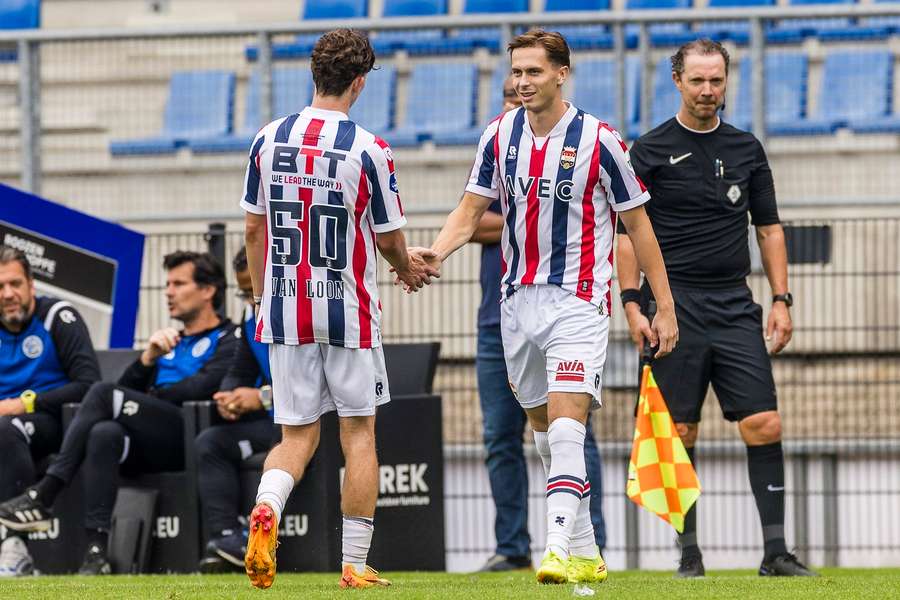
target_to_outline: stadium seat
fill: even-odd
[[[261,103],[261,77],[259,71],[255,70],[251,73],[247,87],[247,95],[242,128],[232,135],[221,136],[212,138],[190,140],[191,151],[200,153],[248,151],[251,143],[256,134],[263,125]],[[306,68],[276,68],[272,70],[272,95],[273,119],[298,112],[310,102],[312,91],[312,80],[310,71]]]
[[[804,135],[829,134],[841,127],[849,127],[859,132],[883,131],[892,126],[896,132],[898,124],[891,116],[891,103],[893,80],[893,58],[889,50],[869,51],[834,51],[826,55],[818,96],[817,113],[806,120],[783,124],[769,130],[774,135]]]
[[[575,89],[573,99],[576,106],[604,121],[611,123],[625,135],[633,138],[636,131],[639,115],[640,64],[637,57],[631,56],[626,59],[626,126],[616,123],[618,117],[617,98],[616,66],[613,59],[589,59],[578,61],[573,71]]]
[[[316,20],[327,19],[331,20],[349,18],[363,18],[368,16],[367,0],[315,0],[305,2],[301,20]],[[297,36],[293,42],[272,44],[272,59],[284,59],[308,58],[321,33],[304,33]],[[258,56],[258,47],[250,46],[245,49],[245,54],[248,61],[255,61]]]
[[[508,60],[504,58],[499,61],[497,66],[492,74],[489,92],[487,120],[490,121],[501,113],[503,109],[502,87],[510,72],[510,65]]]
[[[384,66],[370,72],[366,79],[366,85],[360,97],[354,104],[349,114],[350,118],[364,128],[380,136],[392,128],[394,120],[394,108],[396,100],[396,68],[392,66]]]
[[[687,23],[654,23],[649,25],[648,31],[651,44],[655,46],[677,46],[695,39],[695,35]],[[628,10],[654,10],[677,9],[690,9],[692,0],[627,0],[626,6]],[[627,24],[625,30],[626,46],[633,48],[638,46],[639,28],[638,24]]]
[[[797,43],[808,37],[816,36],[821,37],[827,37],[830,32],[841,31],[845,32],[853,28],[853,21],[849,18],[812,18],[810,19],[788,19],[780,21],[767,31],[767,40],[772,43]],[[790,5],[843,4],[855,4],[857,0],[790,0]]]
[[[476,128],[476,102],[478,87],[478,73],[477,66],[468,61],[421,64],[414,65],[409,81],[405,120],[399,127],[383,136],[391,146],[409,146],[430,139],[436,144],[475,144],[480,136],[481,128]]]
[[[447,48],[456,51],[466,52],[478,47],[485,48],[492,52],[498,51],[500,42],[500,30],[496,27],[472,27],[468,28],[461,28],[451,33],[447,40]],[[529,8],[528,0],[465,0],[463,14],[517,13],[528,12]]]
[[[699,23],[694,30],[697,37],[705,37],[721,41],[727,40],[739,45],[748,44],[750,36],[750,21],[720,21]],[[772,6],[776,5],[776,0],[709,0],[708,8],[736,8],[745,7]]]
[[[141,350],[123,349],[110,349],[106,350],[97,350],[96,354],[100,368],[101,376],[101,380],[105,382],[116,382],[122,374],[141,354]]]
[[[681,102],[681,96],[672,79],[672,72],[671,61],[667,56],[658,61],[654,72],[653,91],[653,97],[651,107],[651,129],[675,116],[679,109]]]
[[[440,29],[406,29],[402,30],[381,31],[374,34],[372,44],[377,54],[389,53],[395,50],[402,49],[413,55],[425,54],[437,52],[445,38],[444,31]],[[385,0],[383,8],[382,16],[386,18],[396,17],[431,16],[446,15],[448,11],[447,0]]]
[[[32,29],[40,27],[41,6],[40,0],[0,0],[0,30],[25,29]]]
[[[40,28],[40,0],[0,0],[0,30],[25,29]],[[0,63],[9,62],[16,62],[18,57],[16,44],[13,42],[8,44],[0,44]]]
[[[771,131],[778,131],[782,125],[790,125],[802,120],[805,116],[808,66],[807,56],[802,53],[770,53],[765,55],[765,107],[764,111],[766,127]],[[752,126],[752,64],[750,58],[745,56],[741,61],[739,67],[740,79],[733,112],[724,114],[724,119],[740,129],[750,130]]]
[[[163,119],[163,128],[158,137],[141,139],[114,141],[110,143],[110,153],[115,156],[171,153],[193,140],[220,137],[230,134],[232,130],[235,84],[235,73],[217,70],[204,71],[184,71],[173,73]]]
[[[574,24],[552,27],[565,37],[570,49],[576,50],[609,49],[613,47],[613,37],[607,26],[595,24]],[[548,13],[560,11],[606,11],[610,9],[610,0],[547,0],[545,9]]]

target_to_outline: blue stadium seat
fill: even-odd
[[[585,59],[577,62],[573,72],[575,89],[573,99],[575,105],[602,120],[612,124],[623,133],[633,138],[636,131],[639,118],[640,64],[637,57],[629,56],[626,60],[626,126],[616,123],[618,117],[617,102],[618,97],[616,75],[616,66],[613,59]]]
[[[502,112],[503,106],[502,88],[504,83],[510,72],[510,63],[506,58],[500,60],[496,68],[492,74],[489,95],[488,108],[488,112],[487,116],[488,120],[492,119]]]
[[[260,73],[254,69],[248,82],[243,124],[240,130],[231,135],[202,139],[191,140],[189,144],[193,152],[202,153],[248,151],[255,135],[263,125],[261,102],[261,80]],[[279,118],[299,111],[310,103],[312,92],[312,80],[310,71],[305,68],[295,68],[277,68],[272,70],[272,96],[273,118]]]
[[[695,35],[690,29],[687,23],[653,23],[648,27],[651,44],[655,46],[677,46],[695,39]],[[628,10],[654,10],[677,9],[691,9],[692,0],[627,0],[626,6]],[[639,28],[637,24],[628,24],[625,28],[626,45],[632,48],[638,46]]]
[[[394,119],[394,109],[396,98],[396,68],[392,66],[384,66],[369,73],[366,80],[366,85],[360,97],[352,107],[349,115],[351,119],[364,128],[377,135],[381,136],[392,128]]]
[[[806,54],[796,52],[789,53],[768,53],[765,57],[765,121],[767,129],[771,132],[776,132],[783,126],[789,126],[803,120],[806,112],[806,104],[808,61]],[[726,121],[741,129],[750,130],[752,126],[752,64],[749,57],[744,57],[739,64],[740,80],[733,111],[723,115]]]
[[[394,131],[385,133],[384,138],[393,146],[410,146],[429,139],[436,144],[468,144],[477,142],[482,129],[476,126],[476,102],[478,87],[478,67],[469,61],[414,65],[409,80],[405,119]]]
[[[40,28],[40,0],[0,0],[0,30],[25,29]],[[0,63],[17,61],[17,48],[14,44],[0,46]]]
[[[139,154],[161,154],[170,153],[194,140],[225,136],[232,131],[235,85],[235,73],[218,70],[203,71],[183,71],[174,73],[170,82],[169,93],[164,113],[162,130],[158,136],[152,138],[116,141],[110,142],[110,153],[115,156]]]
[[[817,113],[806,120],[773,128],[770,132],[774,135],[805,135],[828,134],[842,127],[849,127],[860,132],[897,130],[900,122],[891,117],[891,104],[893,80],[893,57],[889,51],[835,51],[826,55],[818,97]]]
[[[433,48],[440,45],[445,36],[443,31],[439,29],[405,29],[378,32],[374,34],[372,39],[373,47],[378,54],[389,53],[402,48],[413,55],[431,53]],[[394,17],[429,16],[446,15],[448,11],[447,0],[385,0],[382,13],[383,17],[389,18]]]
[[[327,19],[358,18],[367,16],[367,0],[306,0],[304,10],[302,17],[303,20],[316,19]]]
[[[499,50],[500,38],[500,30],[496,27],[472,27],[468,28],[461,28],[452,33],[446,41],[443,50],[453,52],[468,52],[477,47],[483,47],[494,53]],[[466,14],[514,13],[529,12],[529,0],[466,0],[462,12]]]
[[[750,34],[750,21],[718,21],[699,23],[694,31],[697,37],[706,37],[720,41],[728,40],[741,45],[749,43]],[[708,8],[732,8],[758,6],[772,6],[776,5],[776,0],[709,0]]]
[[[767,31],[767,41],[774,43],[800,43],[804,38],[814,36],[825,37],[834,32],[846,32],[854,27],[853,22],[850,18],[813,18],[809,19],[786,19],[778,22]],[[855,4],[857,0],[790,0],[790,5],[844,4]]]
[[[654,71],[653,96],[651,107],[651,129],[671,118],[678,112],[681,102],[681,96],[672,79],[671,60],[667,57],[659,60]]]
[[[367,0],[308,0],[304,5],[304,9],[300,20],[338,19],[347,18],[362,18],[367,16],[368,9]],[[302,58],[308,58],[321,33],[298,34],[294,41],[285,43],[277,43],[272,45],[272,58],[276,60],[282,60]],[[246,59],[251,62],[256,60],[258,56],[258,48],[254,46],[248,46],[245,51]]]
[[[581,24],[559,26],[550,28],[560,32],[565,38],[571,50],[609,49],[613,47],[613,37],[607,26],[594,24],[589,25]],[[546,0],[545,12],[568,11],[605,11],[610,9],[610,0]]]
[[[0,30],[25,29],[32,29],[40,27],[40,0],[0,0]]]

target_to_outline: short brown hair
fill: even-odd
[[[702,38],[683,44],[670,59],[671,61],[672,71],[680,76],[684,71],[684,64],[686,55],[692,52],[702,56],[707,55],[720,54],[724,60],[726,76],[728,74],[730,62],[730,56],[728,52],[721,43],[715,41],[707,38]]]
[[[164,256],[163,261],[164,270],[169,271],[185,263],[190,263],[194,265],[193,280],[199,287],[210,286],[215,288],[216,292],[213,298],[213,307],[217,309],[222,306],[224,299],[226,284],[225,274],[217,259],[211,254],[207,252],[202,253],[198,252],[178,250]]]
[[[24,252],[16,248],[5,245],[0,245],[0,264],[7,264],[13,262],[18,262],[21,266],[25,275],[26,279],[30,280],[33,278],[31,266]]]
[[[358,76],[367,74],[373,68],[375,60],[374,52],[367,37],[361,33],[350,29],[337,29],[322,35],[316,43],[311,56],[311,69],[317,95],[341,96]]]
[[[545,48],[549,61],[558,66],[570,67],[570,49],[565,39],[560,33],[553,31],[549,32],[539,28],[534,28],[512,39],[508,46],[508,51],[511,55],[515,49],[535,47],[540,47]]]

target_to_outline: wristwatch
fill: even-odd
[[[21,393],[20,398],[24,406],[26,413],[32,413],[35,411],[35,407],[36,393],[32,390],[26,390]]]
[[[786,292],[788,293],[782,294],[774,295],[772,299],[773,304],[776,302],[784,302],[787,308],[792,307],[794,302],[793,300],[793,296],[790,292]]]
[[[272,406],[272,387],[269,385],[264,385],[260,387],[260,401],[264,409],[271,410]]]

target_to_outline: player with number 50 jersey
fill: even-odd
[[[308,107],[299,113],[275,120],[260,131],[253,142],[245,180],[245,192],[240,205],[245,211],[267,216],[268,252],[266,256],[264,286],[256,333],[260,342],[293,345],[317,342],[349,348],[370,348],[380,345],[380,306],[375,277],[376,256],[375,234],[396,230],[406,223],[399,195],[391,150],[386,142],[354,123],[344,113]]]

